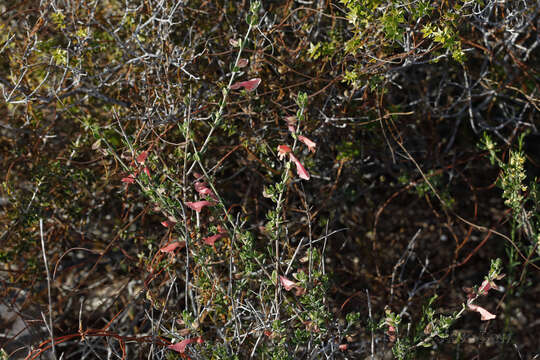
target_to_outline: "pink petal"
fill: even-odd
[[[289,154],[291,159],[292,160],[293,160],[296,165],[298,176],[299,174],[299,177],[305,180],[309,180],[310,179],[310,175],[309,174],[297,158],[291,153]]]
[[[125,183],[132,184],[135,182],[135,176],[133,174],[129,174],[128,176],[121,179],[121,181]]]
[[[148,156],[148,151],[143,151],[136,159],[137,163],[142,164],[144,164]]]
[[[150,178],[151,175],[149,169],[145,166],[143,170]]]
[[[188,207],[197,212],[199,212],[206,206],[213,206],[214,204],[214,203],[207,201],[199,201],[197,202],[187,202],[185,203]]]
[[[247,59],[243,58],[242,58],[238,60],[237,66],[240,68],[242,68],[248,65],[249,61]]]
[[[292,151],[290,147],[286,145],[279,145],[277,149],[278,149],[278,156],[280,160],[282,160],[286,154],[290,153]]]
[[[289,291],[294,288],[297,287],[296,283],[290,280],[283,276],[279,276],[280,281],[281,285],[285,288],[286,291]]]
[[[234,90],[239,89],[243,87],[244,88],[248,91],[252,91],[256,89],[259,85],[262,79],[258,78],[253,78],[255,79],[247,80],[249,81],[238,82],[232,85],[231,85],[230,89]]]
[[[305,144],[308,147],[309,151],[313,152],[314,153],[315,151],[316,143],[311,140],[308,138],[302,135],[299,135],[298,137],[298,141],[299,140]]]
[[[480,313],[481,317],[481,321],[485,321],[489,320],[497,318],[496,317],[496,316],[485,309],[477,305],[472,304],[468,304],[468,308],[473,311]]]
[[[212,246],[214,245],[215,241],[223,237],[224,235],[223,233],[220,233],[213,235],[209,237],[204,238],[203,241],[206,244]]]
[[[168,245],[160,249],[161,252],[166,253],[174,253],[174,250],[178,249],[176,248],[181,248],[185,247],[185,242],[183,241],[181,242],[175,242]]]

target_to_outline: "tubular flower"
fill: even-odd
[[[214,205],[214,203],[207,201],[198,201],[196,202],[185,202],[186,206],[199,213],[205,206],[210,206]]]
[[[135,176],[133,174],[129,174],[128,176],[121,179],[122,182],[129,184],[133,184],[135,181]]]
[[[226,234],[220,233],[204,238],[203,241],[206,244],[212,246],[214,245],[215,241],[223,237]]]
[[[278,148],[278,156],[280,160],[284,160],[283,159],[288,153],[289,155],[291,160],[295,163],[299,177],[303,179],[307,180],[311,179],[309,174],[304,167],[296,157],[294,156],[290,147],[286,145],[279,145]]]
[[[173,254],[175,249],[185,247],[185,241],[180,241],[182,242],[174,242],[160,249],[161,252],[166,253]]]
[[[290,147],[286,145],[279,145],[278,148],[278,156],[280,160],[283,160],[286,154],[291,153],[291,151],[292,151]]]
[[[255,78],[247,81],[238,82],[230,86],[230,89],[235,90],[239,89],[243,87],[244,89],[248,91],[252,91],[256,89],[259,85],[261,83],[261,79],[259,78]]]
[[[471,303],[466,306],[471,310],[480,313],[481,317],[481,321],[486,321],[491,320],[496,318],[496,316],[485,309],[477,305]]]
[[[315,153],[315,151],[316,143],[311,140],[308,138],[302,135],[299,135],[298,137],[298,141],[299,140],[306,145],[311,152]]]
[[[199,338],[186,339],[181,341],[181,342],[167,346],[168,349],[175,351],[179,353],[184,353],[187,345],[191,343],[199,343],[199,344],[203,342],[202,338],[198,337]]]
[[[143,151],[138,157],[137,155],[136,162],[140,164],[144,164],[148,156],[148,151]]]
[[[310,175],[309,174],[304,167],[296,157],[291,153],[289,154],[291,159],[294,163],[295,163],[297,171],[297,173],[301,179],[308,180],[310,179]]]

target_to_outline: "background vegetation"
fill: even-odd
[[[264,1],[90,0],[0,1],[0,159],[2,170],[0,193],[0,329],[0,359],[177,359],[240,359],[533,358],[539,355],[539,242],[538,181],[540,153],[539,132],[540,4],[535,0],[408,1],[360,0]]]

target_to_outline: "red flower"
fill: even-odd
[[[298,137],[298,141],[299,140],[305,144],[308,147],[309,151],[313,152],[314,153],[315,151],[316,143],[311,140],[308,138],[302,135],[299,135]]]
[[[296,283],[283,276],[280,275],[279,277],[281,285],[284,287],[286,291],[289,291],[297,286]]]
[[[295,163],[299,177],[303,179],[307,180],[311,179],[309,174],[297,158],[294,156],[290,147],[286,145],[279,145],[278,148],[278,156],[281,161],[284,158],[286,154],[289,154],[291,160]]]
[[[185,244],[187,244],[183,241],[179,242],[175,242],[168,245],[160,249],[160,251],[164,253],[168,253],[173,254],[175,249],[185,247]]]
[[[292,151],[290,147],[286,145],[279,145],[278,148],[278,156],[280,160],[283,160],[286,154],[290,153]]]
[[[259,85],[262,79],[258,78],[253,78],[255,79],[247,80],[249,81],[238,82],[230,86],[230,89],[235,90],[239,89],[243,87],[244,88],[248,91],[252,91],[256,89]]]
[[[213,246],[216,240],[220,239],[220,238],[224,237],[224,235],[223,233],[219,233],[205,238],[204,237],[203,242],[208,245]]]
[[[309,174],[297,158],[291,153],[290,152],[290,157],[294,162],[296,164],[297,172],[300,178],[307,180],[311,179]]]
[[[201,343],[203,342],[202,338],[198,337],[199,338],[187,339],[181,341],[181,342],[167,346],[168,349],[175,351],[179,353],[184,353],[185,351],[186,346],[191,343]]]
[[[206,206],[213,206],[214,204],[214,203],[207,201],[198,201],[196,202],[187,202],[185,203],[188,207],[197,212],[201,212],[202,208],[203,208]]]
[[[136,162],[140,164],[144,164],[148,156],[148,151],[144,151],[136,158]]]
[[[121,179],[121,181],[125,183],[132,184],[135,182],[135,176],[133,174],[129,174],[128,176]]]
[[[283,276],[279,276],[280,284],[284,287],[286,291],[289,291],[293,289],[295,290],[295,296],[299,296],[305,293],[305,289],[300,286],[299,286],[294,282]]]

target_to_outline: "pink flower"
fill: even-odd
[[[121,179],[121,181],[125,183],[132,184],[135,182],[135,175],[131,174],[128,175],[128,176]]]
[[[304,167],[296,157],[294,156],[290,147],[286,145],[279,145],[278,148],[278,156],[281,161],[284,158],[286,154],[289,154],[291,160],[295,163],[299,177],[303,179],[307,180],[311,179],[309,174]]]
[[[281,285],[285,288],[286,291],[289,291],[294,288],[297,287],[296,283],[283,276],[280,275],[279,277]]]
[[[149,169],[145,166],[143,169],[144,173],[146,173],[146,175],[150,177],[151,175]]]
[[[291,159],[292,160],[293,160],[296,165],[298,176],[299,174],[299,177],[305,180],[309,180],[310,179],[310,175],[309,174],[297,158],[291,153],[289,154]]]
[[[213,246],[216,240],[220,239],[220,238],[224,237],[224,235],[223,233],[219,233],[205,238],[204,237],[203,242],[208,245]]]
[[[183,241],[179,242],[175,242],[168,245],[160,249],[161,252],[166,253],[173,254],[175,249],[185,247],[185,244],[187,244]]]
[[[249,61],[246,59],[244,58],[242,58],[238,60],[237,66],[240,68],[242,68],[248,65]]]
[[[207,201],[198,201],[196,202],[187,202],[185,203],[188,207],[197,212],[201,212],[202,208],[203,208],[206,206],[210,206],[214,205],[214,203]]]
[[[284,156],[292,151],[290,147],[286,145],[279,145],[278,148],[278,158],[281,160],[283,160]]]
[[[235,90],[239,89],[243,87],[244,88],[248,91],[252,91],[256,89],[259,85],[262,79],[258,78],[253,78],[255,79],[247,80],[249,81],[238,82],[230,86],[230,89]]]
[[[493,319],[497,318],[496,317],[496,316],[485,309],[477,305],[471,303],[466,306],[471,310],[480,313],[481,317],[481,321],[485,321]]]
[[[144,164],[148,156],[148,151],[144,151],[136,158],[136,162],[140,164]]]
[[[202,338],[198,337],[200,338],[186,339],[181,341],[181,342],[167,346],[168,349],[175,351],[179,353],[184,353],[185,351],[186,346],[191,343],[199,343],[199,344],[203,342]]]
[[[299,140],[305,144],[308,147],[309,151],[313,152],[314,153],[315,151],[316,143],[311,140],[308,138],[302,135],[299,135],[298,137],[298,141]]]

